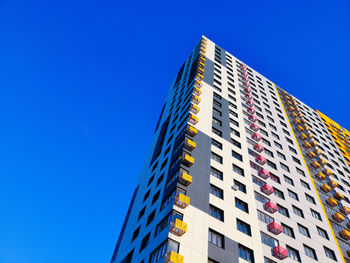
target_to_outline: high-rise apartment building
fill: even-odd
[[[189,263],[239,263],[254,262],[258,263],[293,262],[350,262],[350,221],[348,216],[350,212],[350,165],[349,132],[321,113],[309,107],[281,88],[205,37],[203,36],[179,71],[169,91],[156,128],[150,151],[147,157],[112,258],[111,263],[154,263],[158,262]]]

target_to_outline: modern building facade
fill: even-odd
[[[311,108],[278,86],[208,39],[203,36],[179,71],[170,88],[155,131],[154,137],[112,258],[111,263],[154,263],[158,262],[189,263],[239,263],[254,262],[258,263],[295,262],[350,262],[350,221],[348,216],[350,212],[350,163],[349,132],[321,113]]]

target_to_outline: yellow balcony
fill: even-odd
[[[170,232],[178,236],[181,236],[186,233],[187,229],[187,224],[182,221],[178,219],[176,219],[175,222],[171,222]]]
[[[202,65],[200,66],[205,67],[205,64],[201,61],[200,60],[199,65]]]
[[[338,222],[340,223],[344,221],[344,216],[341,214],[337,212],[336,213],[332,215],[333,219]]]
[[[195,95],[193,95],[192,98],[192,102],[198,105],[201,101],[200,97],[199,97]]]
[[[191,104],[190,112],[196,114],[200,111],[200,108],[197,106],[193,104]]]
[[[297,118],[295,120],[294,118],[294,123],[298,125],[299,124],[302,122]]]
[[[324,183],[321,187],[322,190],[327,193],[331,191],[331,187],[329,185],[325,184]]]
[[[332,187],[333,188],[337,187],[338,185],[338,183],[336,181],[332,180],[331,179],[328,183],[328,185]]]
[[[350,214],[350,208],[346,206],[344,206],[340,208],[340,210],[343,214],[348,215]]]
[[[327,163],[327,161],[323,158],[318,157],[318,163],[323,166],[325,166]]]
[[[183,171],[181,172],[180,173],[179,178],[179,182],[186,186],[190,185],[192,182],[192,176]]]
[[[326,169],[323,170],[323,173],[327,176],[328,176],[332,175],[332,171],[326,168]]]
[[[326,201],[328,205],[332,206],[333,207],[339,204],[338,203],[335,199],[334,199],[331,197],[329,197]]]
[[[296,118],[298,115],[294,112],[293,111],[290,115],[292,116],[290,117]]]
[[[193,150],[196,148],[196,143],[193,141],[187,138],[186,138],[184,143],[184,147],[188,150],[192,151]]]
[[[199,68],[198,66],[197,71],[199,74],[203,74],[204,73],[204,69],[200,67]]]
[[[322,152],[320,149],[316,148],[315,147],[314,152],[317,156],[319,156],[323,153]]]
[[[197,96],[200,96],[202,92],[201,89],[200,89],[196,87],[193,89],[193,94]]]
[[[312,147],[310,143],[309,142],[305,142],[304,141],[303,146],[308,149]]]
[[[165,259],[165,263],[183,263],[184,259],[185,258],[181,255],[173,251],[170,251],[170,252],[166,254]]]
[[[344,195],[338,192],[336,192],[333,196],[338,200],[343,200],[344,199]]]
[[[183,164],[188,167],[191,167],[194,163],[194,158],[188,154],[184,153],[182,159]]]
[[[194,125],[196,125],[197,124],[199,119],[195,116],[192,114],[190,114],[189,118],[189,122]]]
[[[312,167],[316,169],[317,169],[321,166],[320,165],[317,161],[313,161],[311,164]]]
[[[349,231],[345,229],[344,229],[338,233],[340,234],[340,235],[343,239],[348,240],[350,239],[350,231]]]
[[[310,139],[310,144],[315,147],[318,146],[318,142],[314,139],[312,139],[311,141]]]
[[[300,118],[300,121],[303,123],[307,123],[307,120],[304,118]]]
[[[293,111],[292,112],[296,109],[292,106],[290,106],[288,107],[289,111]]]
[[[302,132],[304,129],[302,126],[298,125],[296,129],[300,132]]]
[[[183,209],[187,207],[190,203],[190,197],[187,196],[181,193],[180,192],[177,196],[176,194],[175,201],[175,205]]]
[[[196,128],[192,127],[191,125],[187,125],[186,133],[191,136],[193,137],[197,135],[198,132]]]
[[[320,180],[321,180],[321,181],[325,179],[327,177],[321,172],[317,172],[315,176]]]
[[[316,155],[314,152],[310,151],[307,153],[307,156],[311,158],[311,159],[317,156]]]
[[[194,87],[198,88],[199,90],[202,86],[202,82],[197,80],[195,80]]]
[[[200,49],[199,53],[204,56],[205,56],[205,52],[201,50]]]
[[[306,125],[303,125],[305,130],[308,131],[312,130],[311,129],[310,126]]]
[[[202,74],[198,73],[197,75],[197,79],[203,80],[203,78],[204,78]]]
[[[201,54],[200,59],[200,61],[204,63],[206,60],[205,56],[204,55],[206,54]]]
[[[299,136],[299,138],[303,139],[301,140],[306,140],[307,138],[307,136],[303,133],[302,132]]]
[[[304,116],[304,114],[300,112],[299,111],[298,116],[301,118],[305,117]]]

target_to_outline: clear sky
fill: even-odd
[[[349,0],[285,1],[278,0],[260,1],[113,1],[109,0],[89,1],[69,0],[32,1],[2,0],[0,4],[0,234],[0,263],[44,263],[109,262],[158,119],[168,88],[176,73],[202,34],[206,36],[303,101],[337,121],[346,128],[350,129],[349,106],[350,36],[350,4]]]

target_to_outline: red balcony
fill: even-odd
[[[255,130],[255,132],[259,130],[260,128],[257,124],[253,123],[250,127],[254,132]]]
[[[269,231],[275,234],[276,235],[280,234],[283,230],[281,225],[274,221],[275,222],[271,222],[268,226]]]
[[[269,195],[271,195],[274,191],[273,187],[267,184],[263,184],[265,185],[261,186],[261,191],[266,194]]]
[[[247,93],[250,93],[251,91],[252,90],[248,87],[247,87],[243,90]]]
[[[252,99],[252,95],[248,93],[248,94],[245,95],[245,99],[250,100],[248,99]]]
[[[250,87],[250,83],[248,82],[244,82],[243,85],[245,87]]]
[[[273,203],[272,201],[268,201],[266,204],[265,202],[264,209],[272,214],[276,212],[278,209],[278,208],[277,204]]]
[[[270,173],[265,169],[261,169],[258,174],[260,174],[258,175],[264,179],[266,179],[270,177]]]
[[[288,253],[287,249],[283,248],[284,247],[277,245],[279,246],[274,247],[272,251],[273,255],[279,259],[282,260],[288,257]]]
[[[254,114],[256,111],[253,107],[249,107],[247,110],[250,114]]]
[[[251,100],[247,100],[246,103],[249,107],[253,106],[254,104],[255,103]]]
[[[250,115],[249,118],[249,120],[255,123],[257,121],[257,117],[253,115]]]
[[[266,158],[260,155],[259,154],[256,158],[256,162],[257,162],[261,165],[265,165],[267,161]]]
[[[253,139],[258,142],[259,141],[263,138],[257,133],[253,133],[252,135],[252,139]]]
[[[254,145],[254,150],[255,150],[260,153],[263,151],[264,151],[264,147],[261,145],[257,143],[257,144]]]

